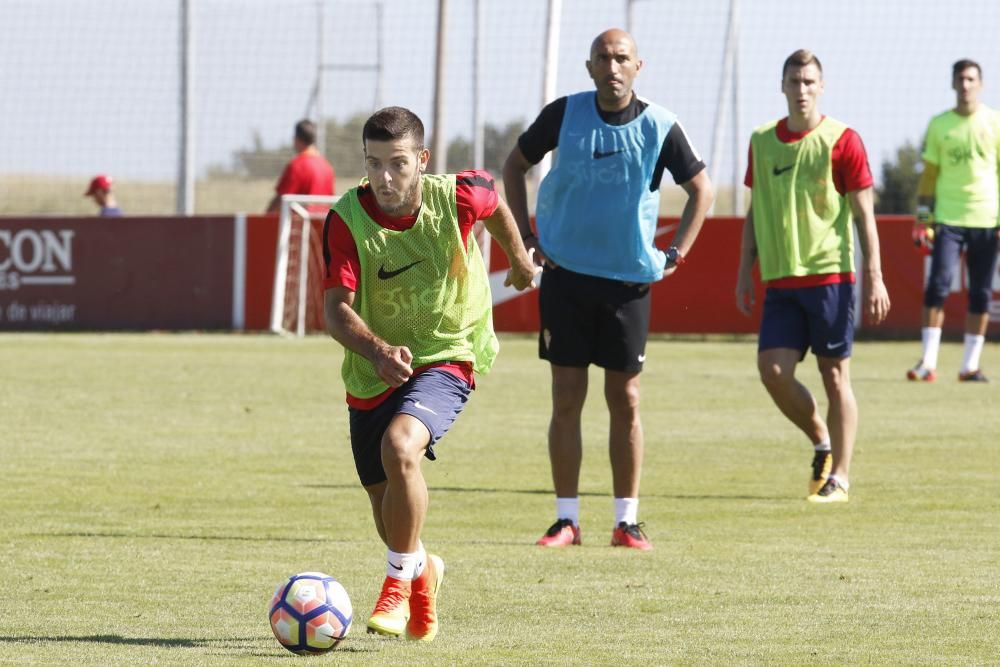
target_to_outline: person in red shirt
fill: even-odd
[[[275,213],[279,212],[281,196],[287,194],[314,195],[333,195],[335,191],[335,173],[333,167],[320,153],[315,145],[317,133],[315,124],[308,120],[302,120],[296,123],[293,144],[296,155],[286,166],[275,187],[276,193],[268,205],[266,213]],[[309,210],[325,211],[328,207],[309,207]]]

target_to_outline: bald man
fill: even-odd
[[[609,445],[615,506],[611,545],[647,550],[653,548],[638,521],[638,500],[644,442],[639,410],[639,378],[646,356],[651,284],[678,271],[694,242],[714,197],[704,164],[673,113],[636,95],[632,86],[643,65],[632,37],[621,29],[606,30],[593,41],[586,67],[596,89],[563,97],[546,106],[519,139],[502,169],[506,195],[527,248],[534,248],[544,268],[540,292],[539,356],[550,363],[552,382],[552,413],[549,430],[549,455],[556,497],[556,521],[536,543],[550,548],[581,544],[578,491],[582,452],[581,416],[588,388],[588,368],[591,363],[604,368],[604,393],[610,417]],[[677,231],[665,252],[654,245],[660,198],[659,185],[665,169],[689,195]],[[540,186],[536,204],[537,235],[530,225],[525,173],[558,146],[552,167]]]

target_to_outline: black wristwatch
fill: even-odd
[[[683,264],[685,260],[683,255],[676,246],[670,246],[666,252],[666,260],[668,265],[679,266]]]

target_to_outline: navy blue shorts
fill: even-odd
[[[649,284],[624,282],[573,272],[567,269],[546,267],[543,274],[539,294],[539,304],[541,327],[539,337],[539,357],[555,365],[571,367],[585,367],[594,364],[607,370],[637,373],[642,370],[649,327],[651,300]]]
[[[412,377],[375,408],[370,410],[349,409],[350,438],[357,472],[363,487],[382,482],[387,479],[381,457],[381,446],[383,435],[396,415],[403,414],[411,415],[424,424],[430,433],[430,439],[424,456],[435,461],[433,445],[444,436],[464,408],[472,389],[466,382],[445,370],[431,368]]]
[[[757,352],[778,348],[786,348],[799,350],[803,359],[809,347],[817,357],[847,358],[851,355],[854,329],[854,283],[839,283],[830,285],[798,288],[767,288],[765,298]]]
[[[924,307],[941,308],[949,294],[955,273],[958,269],[961,253],[964,247],[969,280],[968,291],[968,312],[972,314],[987,313],[992,295],[992,283],[996,265],[998,242],[996,228],[973,228],[936,224],[930,273],[924,295]]]

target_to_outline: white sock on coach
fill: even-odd
[[[565,498],[556,497],[556,510],[557,520],[562,519],[570,519],[575,527],[579,525],[579,497]]]
[[[637,515],[639,502],[638,498],[614,498],[615,514],[615,522],[614,527],[618,527],[619,523],[624,522],[629,525],[637,524]]]

